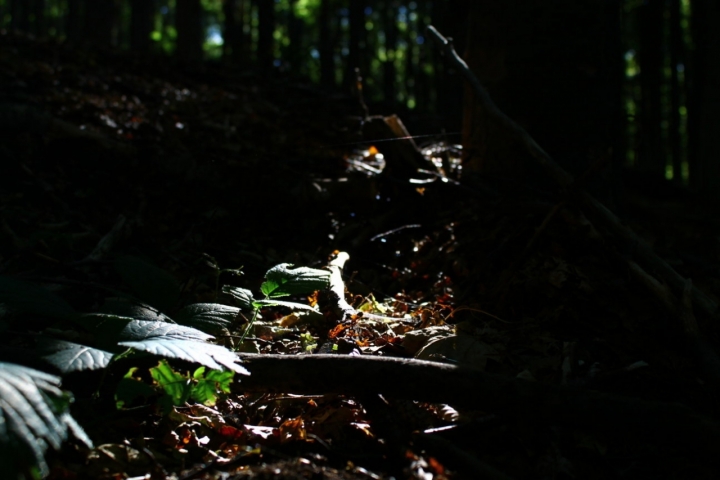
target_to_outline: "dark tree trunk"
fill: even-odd
[[[151,40],[150,36],[153,28],[153,16],[155,6],[153,0],[130,0],[131,11],[130,40],[130,44],[131,50],[139,54],[144,55],[149,54],[151,47]]]
[[[238,7],[239,5],[237,0],[223,0],[223,13],[224,17],[223,32],[223,58],[227,61],[235,61],[239,60],[240,55],[242,48],[242,25],[238,21]]]
[[[11,16],[11,20],[10,24],[11,28],[27,32],[29,28],[27,6],[25,0],[10,0],[9,8]]]
[[[367,75],[368,73],[362,69],[361,61],[364,56],[366,38],[365,17],[365,2],[361,0],[349,0],[349,34],[348,55],[345,67],[343,82],[346,88],[351,87],[356,83],[356,68],[361,70],[361,75]]]
[[[32,28],[32,33],[38,37],[43,36],[47,34],[47,28],[45,11],[46,7],[46,0],[32,0],[32,5],[31,12],[33,17]]]
[[[670,13],[669,17],[670,23],[670,36],[669,40],[670,48],[670,67],[671,71],[670,86],[669,138],[668,138],[673,168],[673,177],[674,181],[678,182],[682,180],[682,148],[681,125],[680,110],[681,104],[682,86],[679,80],[678,68],[683,59],[684,48],[682,34],[681,21],[680,0],[670,0],[669,5]]]
[[[200,0],[177,0],[176,7],[176,26],[177,30],[176,57],[181,63],[190,64],[197,64],[201,62],[203,57],[203,49],[202,8]]]
[[[65,30],[66,38],[71,41],[78,42],[82,40],[84,36],[84,29],[83,10],[84,2],[81,0],[68,0],[68,10]]]
[[[104,47],[110,47],[113,43],[113,29],[116,15],[114,0],[90,0],[85,3],[85,31],[87,36],[87,40],[94,45]]]
[[[258,33],[257,56],[258,66],[262,69],[268,70],[272,68],[274,60],[274,34],[276,23],[274,2],[267,0],[258,0]]]
[[[661,90],[663,82],[663,0],[650,0],[639,8],[638,21],[640,45],[639,57],[641,94],[640,113],[640,145],[636,167],[640,170],[658,175],[665,175],[665,154],[663,146],[662,127],[662,101]]]
[[[383,83],[384,101],[388,107],[392,109],[395,105],[397,100],[397,90],[396,86],[397,76],[395,61],[396,52],[399,32],[397,22],[397,3],[393,0],[386,0],[384,7],[384,23],[386,59],[383,65]]]
[[[720,145],[717,138],[720,130],[720,30],[716,27],[720,21],[720,5],[716,2],[692,2],[692,24],[695,48],[692,77],[692,101],[690,105],[690,121],[691,161],[690,165],[692,186],[708,198],[716,202],[720,199]]]
[[[305,58],[303,44],[304,21],[297,16],[296,13],[297,0],[291,0],[291,7],[289,15],[289,20],[288,31],[290,43],[288,51],[288,60],[292,69],[298,71],[302,70],[303,61]]]
[[[549,154],[574,174],[585,172],[592,165],[605,164],[615,141],[607,126],[617,121],[619,108],[617,64],[605,60],[617,55],[617,38],[610,43],[607,39],[607,0],[589,0],[578,6],[573,0],[507,0],[502,2],[476,2],[469,16],[469,36],[466,52],[466,60],[502,111],[526,129]],[[525,162],[517,161],[523,153],[518,151],[517,140],[479,108],[472,92],[467,90],[463,141],[468,168],[482,173],[509,176],[523,169]],[[613,35],[620,35],[616,27]]]
[[[335,60],[334,56],[335,50],[333,40],[332,30],[333,26],[332,22],[333,18],[332,11],[332,0],[321,0],[319,19],[319,39],[320,43],[319,47],[321,84],[326,87],[330,87],[335,86]]]

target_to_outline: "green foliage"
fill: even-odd
[[[173,369],[165,360],[161,360],[157,366],[149,369],[149,373],[158,389],[157,390],[141,380],[134,377],[138,368],[131,368],[118,385],[115,396],[117,409],[121,409],[131,405],[139,399],[145,401],[160,394],[157,403],[165,414],[169,412],[173,406],[181,406],[192,400],[207,406],[212,406],[217,402],[219,395],[230,392],[230,385],[233,381],[234,373],[226,371],[212,370],[206,373],[206,367],[200,367],[194,371],[192,375],[188,373],[184,374]]]
[[[81,428],[70,415],[68,410],[73,397],[60,389],[60,378],[26,367],[9,363],[0,363],[0,478],[6,479],[18,478],[23,470],[31,466],[36,467],[43,476],[48,474],[48,467],[44,459],[44,455],[48,447],[58,451],[70,433],[90,448],[93,444]]]
[[[294,302],[275,300],[278,298],[291,295],[310,294],[317,290],[325,289],[329,286],[330,272],[325,270],[314,269],[306,267],[300,267],[293,269],[291,264],[279,264],[266,272],[265,280],[261,285],[261,291],[267,298],[259,300],[254,300],[252,292],[248,290],[229,286],[223,286],[223,292],[232,295],[241,308],[252,309],[253,316],[241,338],[241,344],[249,333],[262,307],[283,306],[295,310],[304,310],[315,311],[315,309],[307,305]]]
[[[261,286],[262,293],[268,298],[276,298],[296,294],[303,294],[312,293],[313,291],[327,288],[329,284],[330,272],[325,270],[312,269],[307,267],[301,267],[294,269],[290,269],[291,264],[279,264],[268,271],[265,276],[266,280]]]

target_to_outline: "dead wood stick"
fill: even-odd
[[[454,49],[453,44],[440,34],[432,25],[427,30],[433,40],[438,44],[449,61],[457,67],[465,79],[471,86],[483,109],[502,126],[508,129],[530,154],[540,167],[560,186],[569,190],[575,190],[577,197],[590,213],[621,241],[630,247],[637,258],[647,269],[656,272],[674,288],[679,291],[683,289],[687,281],[668,264],[654,253],[651,247],[628,227],[624,226],[615,214],[589,194],[578,189],[572,176],[559,166],[535,141],[525,130],[506,115],[496,106],[481,83]],[[714,316],[718,309],[718,305],[700,290],[693,286],[691,292],[693,301],[707,316]]]
[[[393,322],[407,322],[407,319],[393,317],[389,317],[358,311],[345,301],[345,286],[342,277],[342,270],[346,261],[350,258],[348,253],[339,251],[326,267],[331,272],[329,289],[335,302],[335,312],[342,321],[349,320],[354,317],[366,320],[376,321],[388,323]]]
[[[330,394],[363,395],[378,393],[388,397],[442,403],[499,413],[528,423],[549,422],[568,427],[612,434],[647,434],[648,438],[668,443],[673,440],[676,447],[687,447],[708,452],[717,452],[720,447],[720,421],[698,414],[683,405],[655,402],[569,387],[544,384],[502,375],[490,374],[475,368],[427,361],[386,357],[330,355],[271,355],[238,353],[244,364],[253,374],[233,386],[236,393],[263,392],[292,392],[298,394]]]

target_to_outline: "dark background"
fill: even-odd
[[[446,37],[450,35],[500,107],[523,126],[564,166],[578,175],[595,162],[606,163],[606,175],[619,176],[621,167],[631,168],[655,179],[667,179],[717,200],[720,174],[718,143],[714,139],[720,123],[718,104],[720,77],[720,34],[714,26],[720,19],[720,6],[710,0],[549,0],[514,1],[282,0],[0,0],[1,26],[41,37],[55,37],[80,49],[89,47],[128,50],[140,57],[173,56],[186,68],[202,68],[203,62],[220,62],[231,72],[261,71],[264,76],[293,75],[332,91],[350,94],[356,82],[354,68],[359,68],[364,81],[364,94],[373,114],[399,113],[414,135],[460,132],[464,122],[466,155],[470,167],[480,169],[495,156],[506,152],[489,138],[471,104],[463,106],[463,85],[456,72],[447,68],[425,34],[425,27],[433,23]]]

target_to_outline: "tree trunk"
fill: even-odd
[[[203,55],[203,49],[202,8],[200,0],[177,0],[176,7],[176,25],[177,33],[176,50],[175,55],[179,62],[186,64],[198,64],[202,61]]]
[[[395,61],[399,30],[397,22],[397,3],[393,0],[386,0],[384,7],[384,22],[386,59],[383,64],[383,82],[384,102],[389,109],[393,110],[397,100],[397,90],[396,86],[397,76]]]
[[[130,0],[131,11],[130,40],[130,46],[132,51],[141,55],[146,55],[150,53],[151,45],[151,34],[153,26],[154,2],[151,0]]]
[[[670,13],[669,17],[670,23],[670,36],[669,40],[670,48],[670,102],[669,125],[669,138],[668,138],[673,169],[673,180],[676,182],[682,182],[682,150],[681,121],[680,114],[682,87],[680,83],[678,70],[679,66],[683,61],[684,51],[681,22],[680,0],[670,0],[669,5]]]
[[[329,87],[335,87],[335,60],[334,56],[335,50],[332,38],[332,0],[321,0],[319,19],[319,38],[320,44],[318,48],[320,57],[320,80],[322,86]]]
[[[274,34],[276,25],[275,10],[275,6],[274,2],[266,0],[258,0],[258,19],[259,23],[258,28],[257,61],[260,68],[264,70],[271,70],[274,60]]]
[[[25,2],[24,0],[10,0],[9,7],[11,18],[10,24],[11,28],[19,30],[26,32],[28,31],[28,14]]]
[[[237,17],[238,5],[237,0],[223,0],[222,8],[224,17],[223,30],[223,59],[228,62],[238,57],[238,52],[241,48],[241,32],[238,27]]]
[[[641,101],[640,108],[640,146],[636,168],[646,172],[664,176],[666,163],[662,130],[662,100],[661,91],[663,80],[663,0],[650,0],[639,7],[639,29],[640,49],[638,57],[640,66]]]
[[[32,6],[31,11],[33,18],[32,29],[32,33],[38,37],[46,36],[47,32],[47,28],[45,11],[46,7],[46,0],[32,0]]]
[[[621,79],[617,63],[605,60],[617,55],[618,38],[608,42],[607,0],[588,0],[580,6],[571,0],[509,0],[475,2],[469,16],[469,33],[465,59],[500,109],[528,131],[549,154],[574,174],[582,173],[591,166],[607,162],[610,150],[617,142],[608,126],[616,122],[619,110],[618,83]],[[481,173],[505,177],[525,173],[517,140],[490,121],[475,99],[472,90],[466,89],[463,141],[467,168]],[[619,35],[619,29],[615,27],[613,35]]]
[[[720,127],[720,31],[716,27],[720,19],[720,6],[715,2],[692,2],[692,18],[695,49],[692,77],[693,81],[692,90],[690,134],[692,158],[691,165],[691,178],[693,187],[710,200],[717,202],[720,198],[720,145],[717,138]]]
[[[87,40],[96,46],[104,47],[108,47],[112,46],[114,37],[113,32],[115,17],[115,7],[114,0],[90,0],[85,3],[85,31],[87,36]]]
[[[68,10],[65,31],[66,38],[73,42],[77,42],[82,41],[84,34],[83,10],[84,2],[81,0],[68,0]]]
[[[361,61],[364,55],[366,38],[365,17],[365,3],[361,0],[349,0],[349,33],[348,54],[346,62],[343,80],[343,84],[347,89],[353,87],[356,81],[356,76],[355,69],[361,69],[361,75],[366,75],[369,73],[362,71]]]

